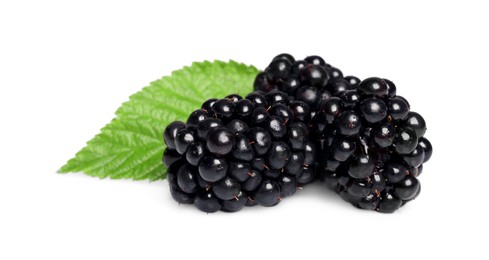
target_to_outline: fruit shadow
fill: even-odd
[[[245,206],[242,210],[236,213],[244,211],[247,212],[262,211],[266,211],[276,207],[286,207],[294,201],[303,200],[318,202],[318,207],[327,207],[332,205],[338,208],[343,208],[346,210],[351,210],[352,212],[374,213],[374,211],[360,210],[356,208],[349,203],[343,200],[340,195],[329,189],[320,180],[306,185],[305,186],[297,190],[297,192],[291,196],[283,199],[278,205],[271,207],[265,207],[258,205],[250,207]],[[169,204],[174,205],[179,207],[179,210],[192,211],[205,214],[197,209],[194,204],[179,204],[173,200],[170,194],[167,181],[165,181],[164,186],[165,186],[164,193],[165,200],[168,200]],[[233,214],[231,213],[219,211],[211,214]],[[289,207],[293,207],[291,204]]]
[[[328,204],[358,212],[359,210],[341,198],[340,195],[326,187],[326,185],[319,181],[315,181],[315,182],[305,185],[292,196],[289,198],[284,199],[287,200],[301,199],[305,198],[309,201],[319,201],[320,205],[317,206],[325,205],[327,207]]]

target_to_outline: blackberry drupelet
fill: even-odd
[[[393,81],[373,76],[362,81],[356,76],[344,76],[341,70],[332,66],[319,56],[309,56],[302,60],[297,60],[289,54],[284,53],[276,56],[265,70],[257,75],[254,84],[254,91],[244,97],[234,94],[221,99],[210,99],[204,102],[201,109],[192,112],[185,123],[177,121],[168,125],[163,135],[167,148],[163,155],[163,162],[168,168],[168,178],[172,198],[182,204],[195,204],[197,208],[205,212],[237,212],[247,205],[275,206],[282,198],[295,194],[297,187],[319,179],[348,202],[358,208],[387,213],[392,213],[420,194],[421,186],[417,177],[423,172],[423,166],[432,156],[432,145],[425,137],[426,123],[421,115],[410,110],[410,105],[404,97],[397,95],[397,89]]]

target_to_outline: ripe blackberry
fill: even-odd
[[[417,113],[410,111],[410,107],[405,98],[396,95],[395,85],[390,81],[379,78],[369,78],[359,82],[357,78],[350,77],[345,81],[349,82],[352,88],[344,93],[339,97],[334,97],[322,102],[318,111],[313,119],[313,128],[320,140],[320,150],[318,154],[321,165],[318,169],[321,179],[325,182],[326,186],[340,194],[342,198],[359,208],[388,213],[394,212],[407,202],[416,198],[419,194],[421,186],[417,178],[421,165],[430,159],[432,152],[432,147],[428,140],[423,137],[426,131],[426,124],[423,118]]]
[[[168,179],[172,196],[178,202],[184,204],[195,203],[196,207],[205,212],[214,212],[220,210],[227,212],[236,212],[244,207],[253,205],[274,206],[283,198],[294,194],[298,186],[306,184],[315,179],[316,155],[315,145],[309,134],[309,126],[311,122],[310,110],[307,104],[301,101],[295,101],[284,92],[274,90],[267,93],[258,91],[248,94],[244,99],[238,95],[230,95],[222,99],[210,99],[203,103],[202,108],[190,114],[186,124],[178,121],[171,123],[163,134],[167,148],[164,153],[163,161],[168,168]],[[278,58],[266,72],[267,76],[273,76],[273,80],[281,80],[286,77],[294,60],[284,54]],[[268,78],[258,75],[257,82],[267,82]]]

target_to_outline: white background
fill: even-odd
[[[387,257],[398,259],[435,258],[476,259],[487,258],[488,224],[488,135],[487,91],[488,69],[488,8],[473,1],[426,1],[399,3],[392,1],[337,2],[285,1],[276,2],[250,1],[234,4],[207,0],[166,4],[162,1],[129,3],[118,1],[0,1],[0,259],[207,259],[300,259],[379,259]],[[264,68],[272,57],[281,52],[289,52],[300,58],[316,53],[348,74],[363,78],[376,75],[392,79],[398,85],[398,93],[409,99],[413,110],[421,113],[428,123],[427,137],[433,142],[434,154],[421,177],[423,191],[417,200],[392,215],[357,210],[318,184],[310,186],[273,208],[253,207],[234,214],[204,214],[189,206],[179,206],[171,199],[166,182],[100,180],[80,174],[57,175],[56,170],[69,159],[114,116],[114,112],[129,96],[150,82],[194,61],[232,59]]]

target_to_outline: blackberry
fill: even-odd
[[[278,204],[282,199],[295,193],[297,188],[315,180],[316,154],[315,144],[309,134],[309,126],[311,122],[310,108],[304,101],[297,101],[280,90],[271,90],[267,93],[258,90],[249,94],[244,99],[238,95],[230,95],[222,99],[210,99],[203,103],[202,108],[191,113],[186,123],[177,121],[169,124],[163,135],[167,148],[164,153],[163,161],[168,168],[168,179],[172,196],[178,202],[184,204],[194,203],[198,209],[208,213],[217,211],[236,212],[247,206],[260,205],[269,207]],[[266,76],[258,75],[255,83],[265,88],[270,80],[284,80],[295,60],[285,54],[276,58],[270,68],[266,70]]]
[[[432,147],[428,140],[423,137],[426,131],[426,123],[422,116],[417,113],[410,111],[410,107],[406,99],[396,95],[395,85],[391,81],[379,78],[369,78],[360,82],[354,77],[346,78],[352,88],[342,93],[339,97],[333,97],[321,103],[318,111],[313,120],[313,129],[319,138],[320,150],[318,154],[321,165],[318,169],[320,177],[330,189],[334,190],[344,199],[358,208],[387,213],[392,213],[408,202],[416,198],[419,194],[421,187],[417,177],[423,164],[430,159],[432,152]]]
[[[254,88],[259,91],[272,92],[278,88],[286,93],[293,101],[290,106],[296,120],[307,124],[307,138],[317,141],[311,144],[318,148],[317,159],[306,158],[306,153],[291,152],[290,163],[285,167],[288,175],[296,176],[298,182],[306,171],[301,170],[301,164],[319,163],[320,167],[316,167],[319,176],[327,185],[356,207],[384,212],[392,212],[417,196],[420,191],[420,185],[417,179],[423,168],[423,164],[431,158],[432,152],[431,143],[423,137],[426,131],[426,123],[422,116],[410,110],[410,105],[404,97],[397,95],[396,85],[390,80],[377,77],[373,77],[362,80],[354,76],[344,76],[341,70],[328,64],[322,57],[314,55],[298,60],[288,54],[281,54],[276,56],[264,72],[256,77]],[[294,138],[293,130],[288,133],[289,140],[298,148],[303,143]],[[277,64],[282,64],[281,69],[277,70]]]

